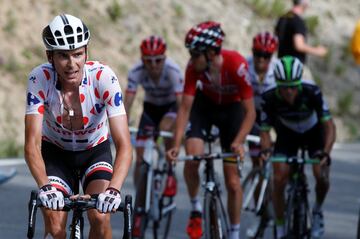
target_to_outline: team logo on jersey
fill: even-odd
[[[247,68],[245,64],[243,62],[239,67],[237,71],[238,76],[243,78],[248,85],[251,86],[251,82],[249,73]]]
[[[29,81],[32,81],[35,85],[36,83],[36,77],[34,76],[30,76],[29,79]]]
[[[111,79],[112,83],[113,84],[119,80],[114,76],[113,75]]]
[[[39,104],[40,102],[40,100],[33,94],[29,92],[27,96],[27,103],[29,106]]]
[[[122,101],[122,96],[121,92],[117,92],[115,95],[114,100],[115,106],[120,106],[121,105],[123,100]]]

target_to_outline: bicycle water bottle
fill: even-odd
[[[177,191],[177,181],[175,177],[174,173],[171,166],[170,167],[168,173],[167,180],[166,178],[165,188],[163,194],[163,196],[170,197],[172,197],[176,195]]]

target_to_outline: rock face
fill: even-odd
[[[246,56],[250,54],[252,36],[259,31],[267,30],[272,31],[278,14],[287,10],[291,5],[291,1],[279,0],[245,0],[241,1],[227,0],[192,1],[188,0],[105,0],[100,2],[87,0],[68,1],[22,0],[2,0],[0,11],[0,53],[0,103],[1,107],[0,122],[0,142],[6,141],[21,145],[24,137],[24,126],[23,122],[27,76],[31,69],[46,60],[41,38],[41,29],[56,15],[62,13],[72,14],[84,19],[93,34],[90,43],[90,59],[99,60],[111,66],[119,77],[122,87],[126,87],[127,71],[139,57],[139,44],[141,39],[151,34],[158,34],[164,36],[168,43],[168,54],[184,69],[186,65],[188,54],[183,46],[184,35],[192,25],[205,20],[215,20],[221,22],[226,34],[225,47],[237,50]],[[356,94],[360,87],[360,74],[357,70],[349,52],[349,41],[360,11],[360,1],[356,0],[341,1],[330,0],[326,1],[311,1],[311,5],[305,15],[309,22],[312,33],[307,40],[313,44],[321,43],[329,47],[329,55],[324,59],[309,57],[309,66],[313,73],[317,82],[322,88],[339,123],[338,134],[341,141],[358,135],[356,121],[359,117],[360,94]],[[135,122],[142,105],[139,96],[131,116]]]

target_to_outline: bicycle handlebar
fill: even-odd
[[[318,159],[304,159],[300,157],[294,156],[292,157],[270,157],[271,162],[285,163],[290,164],[319,164],[320,162],[320,160]]]
[[[192,155],[182,156],[177,158],[178,161],[188,161],[195,160],[193,161],[209,160],[222,159],[230,157],[239,157],[239,155],[235,153],[212,153],[210,154],[196,155]]]
[[[41,201],[38,197],[38,193],[36,190],[32,190],[28,206],[29,214],[28,221],[28,225],[27,238],[33,238],[35,233],[36,216],[37,208],[39,207],[43,207]],[[123,212],[124,218],[124,226],[123,239],[132,239],[132,224],[131,226],[132,220],[131,221],[132,213],[132,195],[126,195],[124,202],[121,203],[117,210]],[[85,211],[91,209],[95,209],[97,201],[97,195],[91,195],[91,198],[89,200],[80,198],[73,200],[68,197],[64,198],[64,208],[58,211],[67,211],[75,209],[79,209]]]

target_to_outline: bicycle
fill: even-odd
[[[97,195],[91,195],[91,199],[83,199],[80,197],[72,201],[69,197],[64,198],[64,207],[61,211],[68,211],[72,210],[73,212],[72,220],[70,226],[70,232],[69,239],[84,239],[83,231],[84,225],[84,221],[83,212],[92,209],[96,209]],[[28,223],[27,238],[32,239],[35,233],[36,215],[38,207],[43,207],[41,201],[38,197],[38,193],[35,189],[31,193],[30,199],[28,205],[29,214],[28,219]],[[131,239],[132,223],[131,225],[132,209],[132,199],[131,195],[126,195],[124,204],[122,201],[117,211],[122,211],[124,216],[124,222],[123,239]]]
[[[191,160],[198,161],[205,161],[204,176],[204,181],[202,184],[204,188],[204,203],[203,214],[205,233],[205,239],[217,239],[228,238],[228,234],[230,230],[230,225],[224,205],[221,199],[221,190],[220,183],[217,177],[216,173],[214,169],[214,160],[218,159],[222,159],[232,157],[237,157],[237,163],[239,176],[241,176],[242,165],[242,161],[239,160],[239,155],[234,153],[212,153],[212,145],[218,137],[218,133],[216,130],[212,130],[206,135],[205,142],[208,146],[208,153],[201,155],[191,155],[180,157],[176,160],[181,161]]]
[[[286,199],[285,220],[285,234],[287,239],[311,238],[311,233],[312,217],[309,205],[308,197],[309,189],[306,176],[304,172],[304,168],[306,164],[319,164],[321,160],[317,159],[307,159],[305,156],[305,150],[301,149],[299,156],[287,157],[281,157],[271,158],[271,161],[274,162],[287,163],[290,167],[290,180],[288,184],[287,195]]]
[[[272,227],[274,222],[275,214],[271,198],[272,193],[271,176],[271,160],[265,160],[262,165],[262,167],[256,167],[251,170],[246,177],[242,185],[244,194],[243,209],[245,213],[248,212],[246,215],[252,223],[252,227],[247,229],[246,234],[247,238],[262,238],[266,230],[269,226]]]
[[[172,132],[152,130],[143,130],[141,133],[148,136],[145,142],[143,158],[142,164],[140,170],[141,176],[137,188],[135,203],[135,209],[136,213],[139,217],[134,216],[134,223],[140,223],[140,231],[133,232],[134,238],[145,238],[145,232],[151,220],[153,223],[153,238],[167,238],[169,233],[173,213],[176,209],[176,205],[173,197],[177,191],[168,193],[166,187],[167,180],[165,176],[174,176],[173,173],[172,168],[168,166],[165,156],[164,149],[153,139],[158,137],[165,138],[172,138],[173,136]],[[136,133],[139,131],[134,128],[130,128],[130,133]],[[146,192],[144,197],[140,197],[140,192]]]

